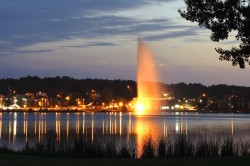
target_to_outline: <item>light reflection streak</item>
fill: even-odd
[[[164,120],[163,128],[164,132],[163,130],[163,135],[165,139],[168,135],[168,131],[167,126]]]
[[[92,115],[91,119],[92,117],[91,124],[91,139],[93,143],[94,139],[94,115]]]
[[[180,121],[176,120],[175,127],[176,134],[179,134],[179,122]]]
[[[13,144],[16,140],[17,128],[17,114],[15,111],[14,115],[13,126]]]
[[[41,125],[41,133],[43,139],[44,127],[43,114],[42,112]]]
[[[183,133],[183,126],[182,119],[181,117],[180,124],[180,132],[182,136]]]
[[[87,132],[88,123],[85,123],[85,128],[86,134],[85,134],[87,138],[88,130]]]
[[[186,135],[188,135],[188,126],[187,121],[186,119],[186,123],[185,127],[186,125],[185,132],[186,130]]]
[[[112,134],[112,115],[111,117],[112,114],[110,112],[110,122],[109,126],[110,130],[110,134]]]
[[[66,139],[68,143],[69,137],[69,113],[67,113],[67,115],[66,119],[67,117],[66,122]]]
[[[137,117],[136,122],[135,131],[137,135],[136,141],[137,145],[137,158],[141,158],[140,157],[142,153],[142,144],[143,138],[144,140],[147,136],[148,133],[149,135],[147,125],[145,122],[143,122],[141,118],[143,117]]]
[[[175,130],[176,134],[179,134],[179,114],[177,111],[175,114]]]
[[[132,132],[132,128],[131,130],[132,126],[131,119],[131,114],[129,114],[129,117],[127,129],[127,142],[129,142],[130,136]]]
[[[44,119],[43,117],[44,125],[44,133],[46,136],[47,132],[47,126],[46,115],[48,114],[44,113]]]
[[[41,134],[40,123],[41,123],[39,119],[38,124],[38,140],[40,144],[41,138]]]
[[[37,118],[38,124],[38,139],[40,143],[42,139],[43,141],[44,135],[46,135],[47,126],[46,119],[46,113],[42,113],[38,115],[38,120]]]
[[[56,138],[57,136],[56,140],[59,141],[60,141],[61,133],[60,134],[61,130],[61,125],[60,127],[61,123],[60,120],[61,116],[60,113],[56,113]]]
[[[120,116],[119,116],[120,118],[119,123],[120,121],[119,128],[120,137],[122,134],[122,113],[120,111]]]
[[[108,134],[109,128],[109,121],[107,119],[109,118],[107,118],[109,114],[107,113],[106,112],[105,121],[106,123],[105,124],[106,134]]]
[[[75,126],[75,132],[78,136],[79,134],[80,129],[78,128],[80,128],[80,124],[78,123],[80,123],[79,118],[79,113],[74,114],[76,115]]]
[[[11,133],[12,127],[12,123],[11,122],[13,121],[9,121],[9,128],[8,129],[9,133],[8,137],[9,135],[8,139],[9,137],[8,142],[10,145]]]
[[[231,118],[231,135],[233,138],[234,134],[234,120],[235,119]]]
[[[26,124],[25,115],[27,113],[24,112],[23,118],[24,116],[23,127],[23,133],[25,136],[25,124],[26,126],[25,122]]]
[[[115,111],[114,120],[114,128],[115,132],[114,130],[115,134],[116,134],[117,129],[116,131],[117,122],[117,118],[116,113]]]
[[[83,111],[82,116],[82,122],[83,134],[86,132],[84,132],[85,128],[85,113]]]
[[[102,135],[105,135],[105,123],[104,118],[103,116],[102,123]]]
[[[37,133],[37,113],[35,113],[34,118],[35,116],[34,125],[34,132],[36,136]]]
[[[26,144],[28,141],[28,116],[25,112],[24,114],[24,126],[23,124],[25,138]]]
[[[137,150],[137,155],[138,159],[141,155],[142,153],[142,142],[148,139],[152,139],[153,142],[159,141],[157,140],[162,136],[162,132],[159,131],[160,127],[159,129],[158,123],[157,123],[154,121],[152,121],[151,117],[145,117],[147,116],[140,117],[142,116],[137,116],[135,121],[135,131],[134,131],[137,137],[136,136]]]

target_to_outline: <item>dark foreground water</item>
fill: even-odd
[[[33,145],[40,142],[46,142],[47,139],[52,138],[58,141],[69,142],[73,142],[76,137],[83,137],[93,141],[101,137],[112,136],[129,140],[132,138],[138,143],[146,136],[150,134],[156,140],[159,138],[167,138],[182,134],[189,136],[208,137],[231,137],[243,139],[247,139],[250,138],[250,114],[220,114],[184,113],[163,113],[160,115],[138,116],[128,113],[57,113],[34,113],[0,112],[0,146],[7,146],[15,150],[24,148],[27,142],[32,146]]]

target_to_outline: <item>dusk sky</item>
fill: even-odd
[[[27,76],[27,75],[43,77],[66,76],[82,79],[87,78],[136,80],[137,52],[137,41],[138,37],[143,38],[153,52],[160,75],[160,81],[168,84],[181,82],[190,83],[201,83],[205,85],[222,84],[250,86],[249,65],[244,69],[232,66],[231,62],[219,61],[219,56],[214,48],[218,47],[225,48],[230,48],[237,45],[232,34],[232,39],[218,43],[210,41],[210,31],[205,30],[198,27],[197,23],[191,23],[180,17],[177,9],[185,9],[185,4],[183,0],[134,0],[130,1],[126,0],[0,0],[0,19],[1,23],[0,30],[0,78],[18,78]]]

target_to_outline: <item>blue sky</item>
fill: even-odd
[[[218,60],[218,55],[213,48],[217,47],[228,48],[236,44],[233,39],[222,43],[215,43],[209,40],[210,32],[199,28],[196,23],[190,23],[180,17],[177,11],[179,9],[186,9],[183,0],[135,0],[131,1],[123,0],[8,0],[0,0],[0,19],[1,23],[0,44],[0,78],[17,78],[24,77],[28,75],[36,75],[41,77],[52,76],[68,76],[76,78],[128,79],[132,80],[136,80],[137,40],[138,37],[142,37],[150,47],[154,55],[160,75],[160,81],[166,83],[176,83],[180,82],[193,83],[201,83],[206,85],[217,84],[230,84],[250,86],[249,67],[243,70],[232,66],[230,62],[223,62]]]

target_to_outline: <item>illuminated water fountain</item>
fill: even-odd
[[[160,112],[159,105],[159,100],[156,99],[160,96],[160,88],[157,82],[159,82],[156,69],[156,66],[151,52],[145,43],[140,39],[138,41],[138,52],[137,73],[137,92],[138,96],[136,106],[136,113],[137,115],[141,115],[156,114]]]

